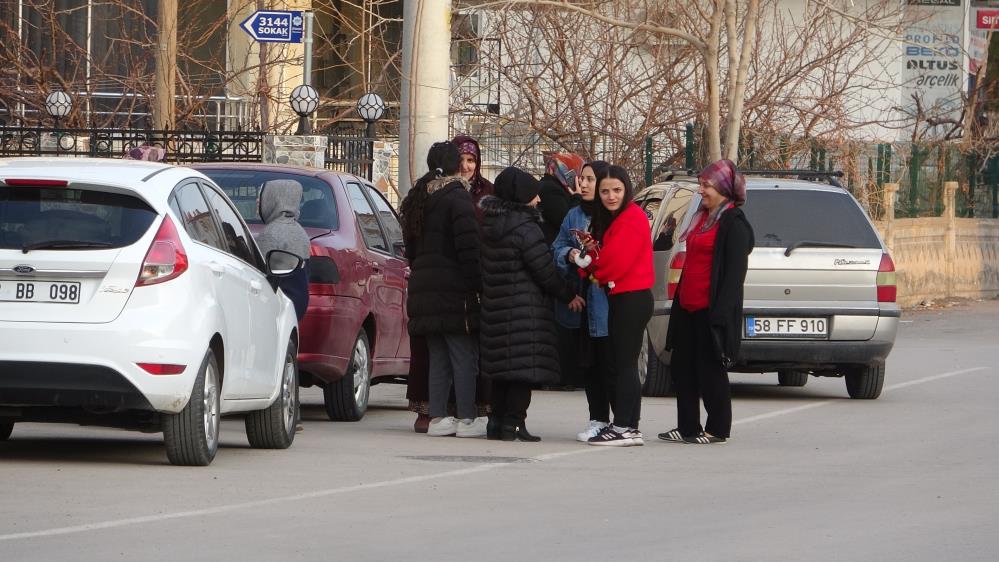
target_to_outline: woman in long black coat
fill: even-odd
[[[426,337],[429,356],[429,416],[428,435],[437,436],[482,437],[485,433],[486,420],[477,416],[475,400],[478,371],[478,313],[481,284],[479,254],[479,230],[467,182],[457,175],[460,158],[457,146],[449,141],[433,144],[428,154],[428,167],[432,170],[420,180],[404,201],[402,207],[403,230],[411,271],[407,301],[409,334]],[[447,415],[448,399],[453,386],[455,396],[457,417]]]
[[[533,176],[512,166],[500,173],[495,182],[495,196],[485,198],[479,203],[484,215],[481,254],[483,292],[481,306],[480,347],[482,376],[492,384],[491,407],[487,436],[491,439],[540,441],[526,430],[525,421],[533,384],[551,384],[560,378],[552,296],[567,304],[576,312],[582,309],[584,301],[558,273],[540,225],[540,215],[537,209],[539,184]]]

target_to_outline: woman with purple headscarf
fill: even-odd
[[[746,202],[745,180],[732,161],[724,159],[707,166],[698,177],[701,206],[680,240],[686,242],[686,257],[671,309],[666,348],[672,350],[671,367],[677,398],[678,427],[658,435],[665,441],[699,444],[723,443],[729,440],[732,421],[731,397],[727,370],[737,359],[741,342],[743,309],[743,286],[748,266],[748,257],[754,246],[754,232],[740,207]],[[705,426],[700,425],[700,403],[702,399],[707,413]]]

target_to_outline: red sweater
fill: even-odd
[[[644,211],[633,202],[629,203],[613,221],[604,234],[598,257],[593,261],[588,269],[602,286],[613,282],[610,295],[634,291],[651,289],[655,280],[653,261],[651,234],[648,218]]]
[[[682,281],[679,286],[679,303],[686,311],[693,312],[708,308],[710,299],[711,271],[716,237],[719,229],[717,222],[705,232],[699,232],[707,217],[704,214],[687,236],[686,247],[687,256],[682,273]]]

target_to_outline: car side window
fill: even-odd
[[[384,235],[380,227],[375,213],[364,194],[360,184],[349,182],[346,186],[349,201],[361,230],[365,243],[368,248],[388,253],[390,251]]]
[[[402,228],[398,218],[391,207],[380,192],[371,186],[366,186],[368,194],[376,209],[393,254],[397,257],[401,258],[405,257]]]
[[[638,203],[645,212],[648,219],[650,227],[652,226],[655,221],[657,214],[663,200],[659,198],[647,198]]]
[[[659,230],[654,238],[653,251],[663,251],[672,249],[676,243],[681,233],[680,225],[689,206],[694,191],[683,188],[678,188],[670,199],[660,206],[663,217],[660,223]]]
[[[215,212],[220,224],[225,244],[224,251],[259,268],[261,264],[257,261],[251,242],[252,238],[239,219],[239,215],[219,193],[212,189],[206,188],[210,205]]]
[[[197,241],[221,250],[226,251],[225,245],[220,237],[219,233],[211,214],[209,206],[197,184],[192,182],[177,187],[173,193],[170,204],[174,211],[181,220],[184,228],[191,237]]]

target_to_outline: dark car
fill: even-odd
[[[851,194],[840,186],[793,179],[747,177],[747,201],[743,210],[755,230],[756,246],[750,256],[745,286],[742,353],[731,371],[756,373],[777,371],[780,386],[803,386],[810,376],[844,377],[850,398],[875,399],[881,394],[885,373],[885,361],[893,346],[900,315],[896,300],[894,264],[874,225]],[[679,239],[701,203],[693,177],[651,186],[636,195],[635,200],[648,214],[652,228],[656,273],[654,314],[646,330],[644,394],[661,397],[671,389],[670,353],[664,350],[670,308],[686,255],[685,243]]]
[[[301,340],[298,358],[301,386],[320,385],[324,391],[325,410],[332,420],[355,421],[361,419],[367,409],[370,386],[382,381],[398,381],[409,372],[409,344],[405,304],[409,269],[404,254],[401,228],[397,215],[381,192],[364,180],[352,175],[324,170],[289,166],[233,163],[195,165],[226,192],[252,230],[258,231],[263,227],[257,212],[257,196],[262,186],[274,180],[294,180],[303,186],[303,198],[299,221],[311,238],[309,305],[301,324]]]

